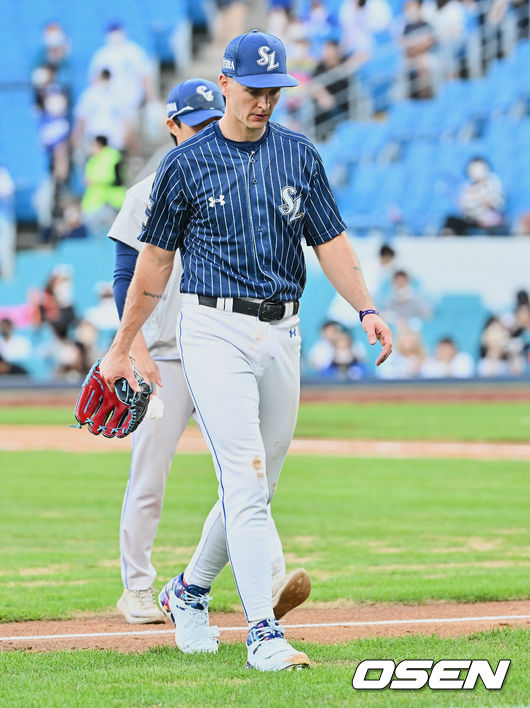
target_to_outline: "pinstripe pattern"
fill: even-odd
[[[181,283],[181,292],[223,297],[273,298],[286,301],[300,298],[305,284],[306,274],[301,242],[303,236],[309,245],[317,245],[332,239],[345,229],[316,149],[306,137],[270,122],[264,135],[258,142],[239,144],[224,138],[216,124],[212,124],[167,154],[159,166],[146,212],[146,219],[139,239],[168,250],[181,249],[184,272]],[[291,187],[290,198],[285,196],[285,187]]]

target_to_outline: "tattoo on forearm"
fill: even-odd
[[[146,296],[152,297],[157,299],[161,299],[162,295],[160,294],[152,293],[148,291],[144,290],[143,293]]]

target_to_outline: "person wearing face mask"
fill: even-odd
[[[441,235],[505,235],[509,233],[509,228],[505,220],[503,209],[505,202],[502,185],[498,176],[491,172],[490,164],[483,157],[474,157],[469,162],[466,169],[468,180],[463,186],[460,195],[460,215],[452,215],[447,218]]]
[[[105,44],[94,53],[89,66],[89,76],[92,81],[104,69],[108,69],[112,76],[112,91],[119,99],[124,109],[134,113],[143,103],[147,103],[155,99],[156,95],[151,62],[147,53],[141,46],[128,38],[123,24],[117,20],[108,25],[105,40]]]

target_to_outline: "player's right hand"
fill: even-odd
[[[390,355],[392,351],[392,333],[389,327],[379,315],[373,314],[365,316],[362,321],[362,326],[367,335],[370,345],[374,345],[378,340],[383,348],[376,361],[376,366],[382,364]]]
[[[116,380],[122,377],[126,379],[133,390],[137,392],[141,391],[140,387],[134,375],[131,361],[128,352],[122,352],[113,345],[100,363],[99,368],[100,373],[104,381],[111,392],[114,392],[114,385]]]

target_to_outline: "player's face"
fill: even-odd
[[[253,88],[244,86],[230,78],[224,85],[220,84],[223,92],[227,99],[227,105],[236,119],[248,129],[253,130],[258,130],[264,128],[272,113],[280,97],[281,92],[281,88],[274,87],[270,88]]]

